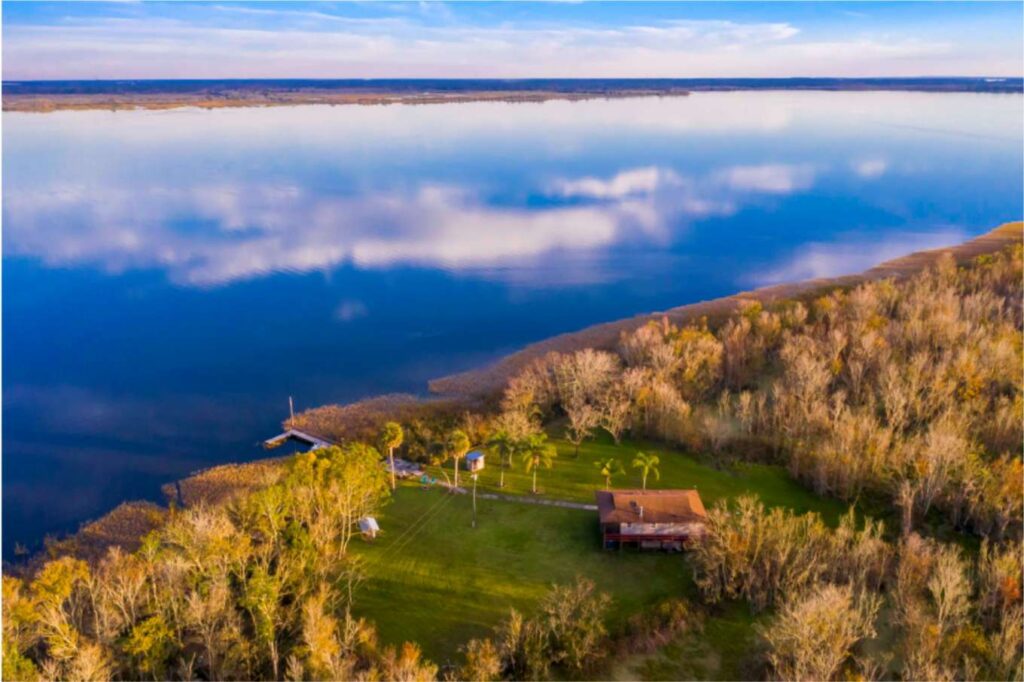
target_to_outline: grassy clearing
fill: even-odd
[[[358,590],[355,613],[375,622],[384,642],[419,641],[428,657],[438,662],[458,659],[458,647],[472,637],[488,636],[507,615],[511,606],[529,614],[552,584],[571,581],[577,574],[588,577],[614,598],[611,626],[622,623],[628,616],[664,598],[692,592],[691,573],[680,555],[603,552],[601,548],[594,512],[485,500],[478,501],[478,527],[471,529],[472,505],[470,497],[404,484],[379,519],[385,532],[375,543],[357,543],[357,551],[366,559],[368,579]]]
[[[356,613],[375,622],[385,642],[418,641],[428,656],[439,663],[459,659],[458,647],[470,638],[486,636],[506,617],[511,606],[529,614],[552,584],[568,582],[578,575],[588,576],[615,599],[610,626],[618,627],[631,615],[670,596],[695,596],[691,571],[680,555],[605,552],[601,550],[595,512],[479,499],[477,529],[471,528],[472,504],[469,495],[450,495],[406,482],[379,519],[384,532],[374,544],[357,543],[357,550],[367,561],[367,581],[358,589]],[[559,454],[553,469],[541,471],[537,484],[543,497],[593,503],[593,491],[604,483],[593,462],[616,456],[628,472],[613,479],[614,487],[640,487],[639,474],[628,467],[637,450],[657,453],[661,459],[661,480],[648,479],[649,488],[697,487],[706,504],[746,493],[757,493],[768,504],[821,513],[832,521],[845,509],[841,503],[817,497],[788,478],[780,467],[747,464],[733,469],[716,469],[684,453],[645,443],[629,441],[616,445],[608,438],[586,442],[576,457],[571,444],[555,439]],[[671,647],[687,648],[691,669],[672,668],[673,648],[630,664],[631,675],[650,678],[693,677],[702,669],[710,676],[737,677],[735,665],[752,637],[751,620],[742,607],[710,620],[703,635],[690,635]],[[506,472],[504,494],[529,495],[531,480],[518,461]],[[498,491],[499,470],[491,457],[478,481],[479,491]],[[469,475],[462,471],[459,483],[470,484]],[[429,471],[443,480],[438,468]],[[704,668],[691,667],[705,659]],[[451,464],[443,469],[451,477]]]
[[[709,507],[720,499],[730,499],[743,494],[755,493],[769,506],[785,506],[799,513],[810,511],[819,512],[827,522],[834,523],[848,507],[841,502],[816,495],[791,479],[782,467],[742,463],[729,467],[716,468],[700,461],[691,455],[655,443],[627,440],[618,445],[602,432],[600,436],[583,444],[577,456],[572,445],[561,439],[552,439],[559,453],[552,469],[541,469],[538,475],[538,495],[544,497],[594,503],[594,489],[604,488],[604,480],[594,463],[609,458],[616,458],[627,472],[612,478],[612,488],[641,488],[640,471],[630,467],[637,451],[656,454],[660,457],[660,480],[651,475],[648,480],[648,488],[697,488],[705,505]],[[526,474],[521,461],[512,461],[512,467],[505,471],[505,489],[498,488],[500,469],[497,457],[487,454],[487,467],[479,475],[478,490],[516,495],[531,495],[531,476]],[[471,482],[467,472],[461,471],[459,485],[468,486]],[[430,467],[431,474],[444,479],[438,468]],[[443,469],[450,479],[453,474],[449,462]]]

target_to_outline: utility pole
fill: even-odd
[[[473,510],[472,527],[476,528],[477,515],[476,494],[478,474],[474,472],[472,475],[473,485]]]

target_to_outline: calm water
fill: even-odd
[[[68,531],[128,498],[159,499],[158,485],[207,465],[261,456],[258,441],[274,433],[293,394],[300,408],[393,391],[423,392],[429,378],[479,365],[533,340],[593,323],[721,295],[765,283],[855,271],[902,252],[957,242],[1022,214],[1021,95],[766,92],[699,94],[686,98],[513,104],[13,114],[3,116],[3,553],[8,558],[16,541],[34,547],[44,533]]]

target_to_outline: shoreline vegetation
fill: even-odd
[[[428,388],[436,396],[426,399],[407,394],[386,394],[343,405],[327,405],[309,409],[282,423],[285,429],[295,427],[332,441],[361,440],[372,442],[382,423],[392,420],[402,422],[421,421],[442,415],[458,414],[496,404],[508,380],[550,352],[568,353],[587,348],[599,350],[613,347],[623,334],[630,333],[651,322],[666,319],[677,327],[702,320],[722,320],[755,302],[766,307],[787,300],[809,300],[832,291],[888,278],[905,279],[922,272],[949,255],[959,264],[966,264],[979,257],[1000,252],[1024,240],[1024,221],[1008,222],[960,245],[912,253],[880,264],[858,274],[769,286],[750,291],[597,325],[535,343],[488,366],[431,381]],[[161,487],[170,506],[216,505],[260,488],[275,477],[288,457],[270,457],[253,461],[216,465]],[[100,556],[113,546],[132,551],[138,546],[136,529],[150,528],[165,510],[149,501],[126,501],[101,518],[83,523],[79,531],[62,539],[47,538],[47,554],[69,553],[82,558]],[[43,557],[36,555],[23,569],[29,571]]]
[[[4,96],[3,111],[41,113],[64,110],[161,110],[191,107],[205,109],[294,106],[302,105],[357,106],[414,105],[469,103],[482,102],[537,103],[555,100],[574,101],[655,96],[687,96],[687,91],[633,91],[580,93],[533,91],[484,91],[461,93],[425,93],[407,94],[380,92],[374,93],[330,92],[308,89],[296,91],[279,91],[268,89],[260,91],[216,91],[179,94],[92,94],[20,95]]]
[[[577,79],[495,80],[255,80],[55,81],[11,81],[3,83],[3,111],[41,113],[65,110],[160,110],[195,106],[203,109],[306,105],[372,105],[489,102],[533,103],[555,100],[576,101],[594,99],[682,96],[700,92],[787,90],[1024,93],[1024,80],[1017,78],[794,78],[790,79]]]
[[[959,246],[910,254],[855,275],[774,287],[638,318],[561,337],[560,350],[490,368],[507,379],[499,393],[485,381],[464,382],[465,393],[432,399],[392,396],[305,411],[284,423],[337,444],[288,457],[214,468],[167,486],[168,507],[130,503],[4,575],[4,679],[609,679],[830,679],[1020,679],[1024,674],[1021,472],[1023,223],[1015,221]],[[709,510],[701,537],[682,553],[605,550],[590,503],[596,489],[648,488],[695,491]],[[475,446],[488,454],[486,466],[459,481],[459,465]],[[398,481],[381,464],[415,461],[415,476]],[[606,351],[591,345],[613,331],[618,343]]]
[[[890,278],[903,279],[914,275],[939,261],[947,253],[961,264],[981,255],[996,252],[1022,239],[1023,222],[1009,222],[980,236],[955,246],[917,252],[886,261],[858,274],[772,285],[711,300],[694,303],[596,325],[536,342],[487,366],[432,380],[429,384],[430,392],[438,396],[478,400],[492,398],[503,389],[509,379],[533,362],[551,352],[569,353],[586,348],[605,350],[613,349],[624,333],[630,333],[650,322],[666,319],[672,324],[685,325],[706,317],[710,323],[736,313],[745,305],[759,303],[765,307],[790,299],[812,298],[834,289],[848,289],[862,283]]]

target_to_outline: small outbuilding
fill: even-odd
[[[483,452],[476,450],[468,453],[465,458],[466,466],[466,470],[473,472],[479,471],[483,469],[485,465],[485,456]]]
[[[703,537],[707,515],[697,490],[603,490],[595,491],[604,549],[620,548],[630,544],[642,549],[682,550],[684,546]]]
[[[419,464],[400,458],[394,457],[394,473],[399,478],[416,478],[425,474]],[[391,472],[391,466],[385,458],[384,463],[385,469]]]
[[[374,517],[362,517],[358,523],[360,531],[364,538],[371,540],[375,538],[380,531],[378,523]]]

